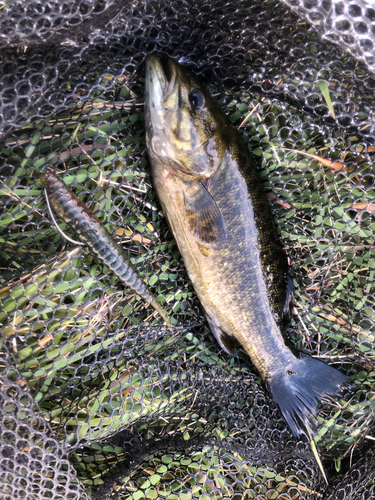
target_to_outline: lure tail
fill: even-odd
[[[309,356],[304,356],[300,358],[293,357],[291,364],[282,373],[278,373],[271,376],[269,383],[273,398],[278,405],[294,436],[298,438],[307,438],[310,442],[316,433],[318,425],[316,414],[318,405],[323,402],[328,402],[350,387],[351,383],[347,377],[336,369],[320,361]]]

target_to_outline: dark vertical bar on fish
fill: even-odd
[[[172,330],[170,319],[164,310],[157,302],[140,276],[137,270],[129,259],[126,253],[90,210],[73,192],[61,179],[52,172],[48,172],[40,177],[42,185],[46,188],[50,203],[58,215],[68,224],[73,228],[81,241],[88,246],[91,251],[122,281],[139,295],[147,302],[151,304],[160,315],[166,323],[169,329]]]

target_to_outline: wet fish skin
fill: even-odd
[[[45,188],[51,204],[56,213],[69,225],[73,228],[82,242],[87,245],[94,254],[115,274],[128,286],[154,307],[162,317],[171,331],[172,329],[170,320],[163,308],[158,304],[124,250],[121,247],[105,227],[90,210],[59,177],[50,170],[40,176],[40,181]]]
[[[230,354],[237,343],[241,344],[270,390],[295,436],[311,439],[317,428],[316,406],[330,395],[337,396],[350,382],[341,372],[315,359],[294,353],[285,343],[283,335],[283,320],[289,309],[289,284],[287,259],[277,234],[269,204],[259,174],[239,133],[216,105],[209,93],[190,72],[171,58],[160,58],[154,54],[146,58],[146,95],[145,100],[146,138],[153,180],[163,211],[169,222],[190,278],[205,311],[212,331],[222,347]]]

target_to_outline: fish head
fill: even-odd
[[[228,146],[229,140],[229,133],[227,120],[218,107],[207,90],[200,84],[193,74],[173,59],[165,56],[161,57],[153,54],[146,58],[145,112],[147,145],[150,157],[184,175],[191,176],[199,180],[208,179],[215,173],[220,166],[224,153]]]

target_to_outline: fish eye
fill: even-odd
[[[191,105],[193,108],[202,109],[205,103],[205,99],[203,94],[199,91],[194,89],[190,92],[189,97],[189,101]]]

